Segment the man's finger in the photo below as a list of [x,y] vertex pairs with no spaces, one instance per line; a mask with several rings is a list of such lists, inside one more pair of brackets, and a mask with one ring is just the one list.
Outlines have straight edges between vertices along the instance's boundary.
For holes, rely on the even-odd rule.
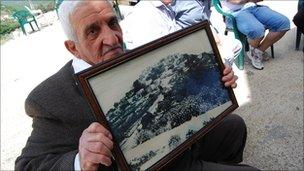
[[223,72],[223,75],[226,75],[232,71],[232,69],[229,65],[225,65],[225,68]]
[[[235,88],[237,86],[236,81],[238,78],[237,76],[234,76],[233,79],[232,79],[229,81],[224,83],[225,87],[227,87],[232,86],[230,87]],[[234,84],[235,84],[235,85],[234,86]]]
[[96,122],[92,123],[86,130],[87,132],[92,133],[102,133],[106,136],[112,140],[112,136],[110,132],[103,126],[100,124]]
[[227,75],[225,75],[222,79],[222,81],[226,82],[227,81],[232,80],[234,76],[234,72],[232,71]]
[[102,142],[89,142],[82,148],[84,148],[88,151],[92,152],[93,153],[100,154],[110,157],[112,156],[112,154],[109,148],[105,146]]
[[113,141],[106,136],[102,133],[87,133],[82,136],[84,136],[83,139],[85,139],[86,142],[101,142],[105,145],[111,150],[113,147]]
[[237,83],[235,83],[231,85],[231,88],[236,88],[237,87]]
[[111,157],[105,155],[89,152],[91,151],[86,151],[84,155],[85,161],[83,162],[89,163],[93,163],[98,164],[100,163],[104,165],[109,166],[112,164]]

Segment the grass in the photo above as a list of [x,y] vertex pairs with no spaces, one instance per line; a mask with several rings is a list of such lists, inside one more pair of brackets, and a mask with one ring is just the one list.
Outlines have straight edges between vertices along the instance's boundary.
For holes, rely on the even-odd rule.
[[12,32],[8,34],[1,35],[0,44],[1,45],[2,45],[8,41],[12,39],[13,39],[14,35],[13,37],[13,32]]
[[[11,18],[14,12],[20,10],[25,9],[24,5],[25,6],[30,7],[30,5],[29,1],[31,1],[35,9],[41,9],[44,13],[54,9],[55,0],[1,0],[1,32],[0,33],[1,38],[0,42],[1,46],[3,44],[14,37],[12,33],[17,28],[18,30],[19,25],[17,22],[15,23],[11,22],[11,20],[15,21]],[[10,18],[2,18],[2,17],[7,16]],[[17,23],[18,27],[15,26]]]
[[[29,0],[1,0],[1,5],[3,5],[7,7],[11,7],[17,10],[24,9],[24,7],[25,5],[29,7],[30,7],[30,5]],[[55,3],[55,0],[30,0],[36,9],[38,5],[41,4],[45,6],[46,6],[50,3]]]

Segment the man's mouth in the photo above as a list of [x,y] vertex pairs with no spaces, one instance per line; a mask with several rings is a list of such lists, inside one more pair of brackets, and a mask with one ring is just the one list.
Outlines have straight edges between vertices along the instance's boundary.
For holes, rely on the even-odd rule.
[[114,56],[112,55],[117,56],[123,53],[123,50],[121,46],[120,45],[116,45],[118,46],[115,46],[105,50],[104,52],[103,50],[102,56],[106,57],[104,56],[112,56],[110,57]]

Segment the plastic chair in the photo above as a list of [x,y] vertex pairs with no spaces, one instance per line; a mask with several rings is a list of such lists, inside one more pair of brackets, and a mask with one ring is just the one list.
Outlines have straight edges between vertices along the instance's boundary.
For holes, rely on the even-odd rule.
[[32,15],[37,16],[43,14],[41,10],[39,9],[35,10],[31,9],[27,6],[24,6],[28,12],[29,11]]
[[113,4],[113,7],[117,16],[120,21],[121,19],[122,21],[123,17],[120,10],[118,1],[116,0],[115,0]]
[[54,7],[56,11],[58,17],[58,11],[59,7],[64,0],[55,0],[55,4]]
[[[219,12],[225,18],[229,18],[232,22],[232,28],[228,28],[226,27],[225,31],[225,35],[227,35],[228,31],[233,31],[235,38],[241,41],[243,46],[242,51],[237,58],[235,62],[237,66],[240,70],[242,70],[244,69],[244,65],[245,51],[249,51],[249,45],[246,36],[240,32],[237,28],[237,26],[235,18],[231,13],[227,12],[224,11],[221,6],[220,0],[212,0],[213,5],[217,12]],[[271,50],[272,58],[274,58],[274,52],[273,45],[271,45]]]
[[[297,28],[296,35],[296,48],[294,49],[299,50],[300,42],[302,33],[301,33],[299,28]],[[302,51],[304,52],[304,44],[303,47]]]
[[[296,48],[294,49],[299,50],[300,43],[301,37],[302,34],[304,34],[303,30],[301,33],[301,30],[300,29],[297,25],[296,38]],[[298,11],[303,10],[304,10],[304,0],[299,0],[298,3]],[[304,44],[303,47],[302,51],[304,52]],[[294,20],[295,24],[296,23],[295,21],[295,17]],[[298,14],[299,13],[295,14],[298,15]],[[304,19],[301,20],[304,21]]]
[[31,23],[32,22],[34,22],[36,25],[39,31],[40,29],[36,20],[35,16],[31,14],[31,13],[26,10],[21,10],[19,11],[15,11],[17,12],[13,13],[13,17],[18,21],[21,27],[23,33],[26,35],[26,31],[25,30],[24,25],[28,23],[31,27],[33,31],[35,31]]

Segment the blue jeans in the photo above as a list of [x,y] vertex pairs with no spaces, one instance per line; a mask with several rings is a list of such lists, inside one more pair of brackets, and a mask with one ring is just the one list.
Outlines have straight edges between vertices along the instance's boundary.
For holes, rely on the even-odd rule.
[[[257,6],[248,7],[248,8],[232,12],[232,13],[235,17],[237,25],[238,30],[245,35],[250,39],[254,39],[261,38],[264,36],[266,28],[270,30],[268,31],[275,32],[279,32],[286,31],[290,29],[290,23],[289,19],[285,16],[273,10],[266,6],[257,5]],[[228,25],[231,25],[231,21],[228,21]]]

